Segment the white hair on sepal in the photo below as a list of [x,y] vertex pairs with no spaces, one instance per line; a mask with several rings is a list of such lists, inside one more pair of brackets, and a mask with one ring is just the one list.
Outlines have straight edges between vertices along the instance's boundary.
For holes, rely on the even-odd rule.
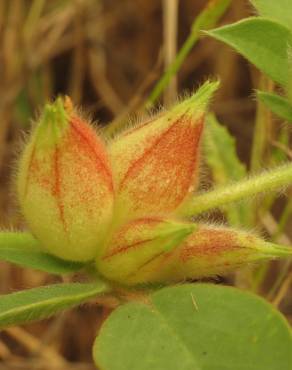
[[9,233],[13,233],[22,234],[22,231],[18,229],[17,229],[15,225],[11,223],[7,224],[9,225],[5,225],[5,228],[0,228],[0,232],[5,234]]
[[[137,113],[137,114],[130,115],[123,121],[127,123],[116,129],[108,138],[109,142],[117,139],[124,134],[126,134],[128,131],[143,125],[144,124],[158,118],[163,114],[168,112],[175,106],[181,103],[185,100],[196,94],[196,93],[200,88],[202,86],[208,81],[214,80],[214,78],[208,78],[203,82],[195,89],[192,91],[184,91],[178,96],[176,100],[168,105],[162,105],[162,103],[155,107],[149,109],[142,114]],[[107,135],[105,131],[105,136]]]
[[11,201],[11,204],[14,209],[15,214],[18,219],[23,220],[23,217],[20,210],[19,206],[17,186],[17,179],[19,168],[19,162],[22,154],[30,138],[32,132],[34,128],[37,124],[37,120],[32,118],[30,126],[31,126],[27,131],[21,130],[19,136],[15,143],[12,153],[12,157],[11,162],[9,166],[11,174],[9,179],[8,196]]
[[55,103],[58,98],[61,98],[65,107],[65,110],[72,110],[72,113],[78,117],[81,120],[85,122],[92,128],[93,128],[97,135],[106,143],[106,138],[103,132],[103,128],[101,124],[100,124],[98,120],[93,119],[93,115],[89,108],[85,108],[80,105],[75,105],[74,103],[68,95],[62,95],[62,94],[48,100],[42,107],[37,109],[37,117],[33,120],[33,124],[31,130],[38,124],[38,121],[41,117],[43,111],[46,105],[51,105]]
[[211,228],[213,227],[217,229],[227,230],[225,231],[244,232],[249,234],[252,236],[260,238],[265,240],[266,238],[263,231],[262,227],[260,225],[256,225],[252,227],[245,227],[245,225],[238,226],[234,227],[223,222],[207,222],[209,221],[202,223],[198,223],[199,226],[205,226]]
[[[28,129],[20,131],[20,134],[16,142],[12,155],[11,171],[9,191],[9,196],[12,201],[12,206],[16,208],[16,214],[19,219],[24,220],[19,207],[19,203],[17,193],[17,179],[19,168],[19,163],[21,156],[33,133],[40,121],[44,110],[46,106],[50,105],[55,103],[58,97],[49,100],[43,105],[38,107],[35,111],[34,118],[30,120],[30,126]],[[104,135],[103,135],[101,126],[97,122],[93,120],[90,111],[74,105],[71,100],[71,99],[65,96],[60,96],[66,109],[66,103],[67,105],[67,109],[72,110],[72,114],[82,121],[86,122],[94,131],[101,139],[105,145],[107,144]]]
[[17,179],[19,167],[19,163],[21,156],[33,133],[33,132],[39,123],[42,113],[44,109],[46,104],[51,104],[56,100],[51,98],[48,102],[40,106],[35,109],[34,118],[29,119],[29,127],[26,129],[20,130],[19,135],[15,143],[14,149],[12,153],[12,159],[10,167],[11,171],[9,191],[9,196],[11,197],[13,206],[17,207],[17,215],[19,216],[21,215],[18,204],[17,195]]
[[[202,150],[202,142],[199,149],[198,174],[199,180],[197,184],[197,188],[193,191],[194,196],[198,195],[211,189],[212,189],[214,183],[210,175],[210,170],[204,159],[204,153]],[[201,140],[203,143],[203,138]]]
[[109,140],[107,136],[104,133],[104,131],[102,126],[98,120],[94,119],[93,120],[93,115],[89,108],[87,109],[78,105],[76,107],[73,103],[73,110],[74,114],[78,116],[78,118],[86,122],[95,132],[104,143],[106,145],[107,145]]
[[[159,116],[166,112],[166,108],[161,105],[161,106],[154,108],[152,108],[143,113],[138,113],[130,114],[126,117],[124,121],[125,123],[120,126],[122,127],[118,127],[109,135],[107,135],[106,130],[106,128],[104,134],[102,135],[106,136],[109,143],[116,140],[125,134],[134,129],[138,128],[143,125],[154,120],[155,119],[159,118]],[[111,123],[109,123],[109,127],[113,122],[114,124],[114,121]]]

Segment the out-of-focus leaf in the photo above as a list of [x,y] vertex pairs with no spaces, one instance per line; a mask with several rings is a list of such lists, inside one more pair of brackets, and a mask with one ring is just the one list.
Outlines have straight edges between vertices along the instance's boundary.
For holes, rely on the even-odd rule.
[[[246,169],[242,162],[239,159],[236,152],[236,145],[235,140],[224,126],[219,123],[213,114],[209,114],[207,118],[207,122],[205,134],[205,156],[207,163],[210,167],[215,184],[221,184],[229,183],[233,180],[236,181],[241,179],[246,176]],[[243,225],[248,225],[250,221],[250,204],[241,202],[230,206],[222,207],[222,209],[225,213],[230,224],[234,226]]]
[[286,26],[292,30],[292,13],[291,0],[277,0],[279,1],[271,0],[249,0],[258,11],[261,16],[267,17],[272,19]]
[[41,287],[0,296],[0,328],[21,324],[50,317],[65,309],[79,305],[93,297],[102,294],[108,290],[106,284],[102,282],[95,282],[97,283],[79,284],[81,283],[59,284]]
[[292,39],[292,35],[289,29],[282,25],[271,20],[258,17],[253,17],[242,20],[236,23],[209,31],[204,31],[209,35],[219,40],[224,42],[234,48],[264,73],[268,75],[271,79],[280,84],[285,86],[289,83],[288,47],[291,43]]
[[24,88],[19,94],[16,99],[14,107],[14,111],[15,117],[17,121],[21,126],[25,128],[29,127],[29,125],[32,115],[32,111],[27,92]]
[[116,309],[102,326],[100,333],[95,342],[93,352],[95,361],[98,367],[104,370],[235,370],[292,370],[292,342],[291,331],[283,316],[261,298],[233,288],[207,284],[189,284],[187,285],[165,288],[149,296],[149,305],[140,303],[130,303]]
[[290,122],[292,122],[292,104],[285,98],[276,94],[266,92],[262,91],[257,91],[257,95],[258,99],[264,103],[270,110],[281,118]]

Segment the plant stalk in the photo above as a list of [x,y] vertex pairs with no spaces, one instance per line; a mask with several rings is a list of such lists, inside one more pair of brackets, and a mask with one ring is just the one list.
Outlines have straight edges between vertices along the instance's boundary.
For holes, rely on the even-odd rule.
[[228,185],[219,187],[214,190],[200,194],[184,205],[181,210],[180,213],[185,216],[193,216],[224,205],[249,197],[249,198],[258,194],[279,189],[287,186],[292,183],[292,164],[283,165],[275,169],[265,172],[261,174],[236,183],[232,183]]
[[180,69],[184,61],[194,46],[200,38],[200,31],[209,29],[215,26],[218,21],[228,8],[231,4],[231,0],[209,0],[207,4],[200,14],[196,18],[193,23],[191,27],[191,31],[189,35],[182,46],[173,62],[169,66],[150,94],[145,104],[145,108],[150,109],[168,85],[170,81],[176,74]]

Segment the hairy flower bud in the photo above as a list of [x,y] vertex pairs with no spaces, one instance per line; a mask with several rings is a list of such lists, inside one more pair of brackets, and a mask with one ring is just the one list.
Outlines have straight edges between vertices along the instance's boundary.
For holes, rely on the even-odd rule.
[[122,227],[114,233],[107,246],[105,254],[97,259],[97,267],[100,273],[109,279],[116,281],[122,284],[130,284],[133,277],[139,274],[139,270],[144,268],[155,259],[171,251],[181,243],[187,236],[191,234],[196,226],[193,224],[155,218],[142,218],[130,222]]
[[197,229],[182,242],[179,246],[164,254],[158,255],[154,258],[146,265],[139,269],[139,272],[133,276],[127,283],[131,285],[150,282],[160,282],[162,283],[182,281],[188,279],[208,277],[226,273],[249,263],[272,258],[292,256],[292,249],[288,247],[281,247],[265,241],[260,238],[249,233],[222,227],[206,225],[197,225]]
[[198,181],[199,148],[204,122],[204,117],[207,105],[218,84],[207,82],[194,95],[178,104],[168,111],[151,120],[129,129],[112,141],[109,147],[109,151],[113,167],[114,179],[117,191],[117,200],[115,212],[115,217],[129,219],[154,214],[173,213],[194,189]]
[[20,160],[17,181],[19,201],[23,215],[32,232],[48,252],[65,259],[76,261],[84,261],[93,259],[97,254],[98,248],[112,215],[113,201],[113,183],[109,164],[104,145],[92,127],[74,111],[69,98],[64,102],[60,97],[53,103],[46,106],[38,124],[25,147]]

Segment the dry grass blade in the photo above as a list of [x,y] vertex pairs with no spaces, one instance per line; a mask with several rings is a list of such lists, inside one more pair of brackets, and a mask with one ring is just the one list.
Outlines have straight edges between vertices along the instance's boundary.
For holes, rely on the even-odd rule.
[[[164,36],[164,59],[165,69],[169,68],[175,59],[176,54],[177,50],[177,43],[178,21],[178,0],[163,0],[163,14]],[[164,96],[164,104],[168,105],[173,102],[174,102],[177,96],[177,78],[175,74],[170,81],[165,91]]]
[[64,366],[66,363],[65,359],[60,355],[52,348],[45,345],[39,341],[36,337],[32,335],[28,332],[18,327],[13,327],[5,329],[7,333],[22,345],[32,354],[37,353],[42,357],[49,361],[54,366]]

